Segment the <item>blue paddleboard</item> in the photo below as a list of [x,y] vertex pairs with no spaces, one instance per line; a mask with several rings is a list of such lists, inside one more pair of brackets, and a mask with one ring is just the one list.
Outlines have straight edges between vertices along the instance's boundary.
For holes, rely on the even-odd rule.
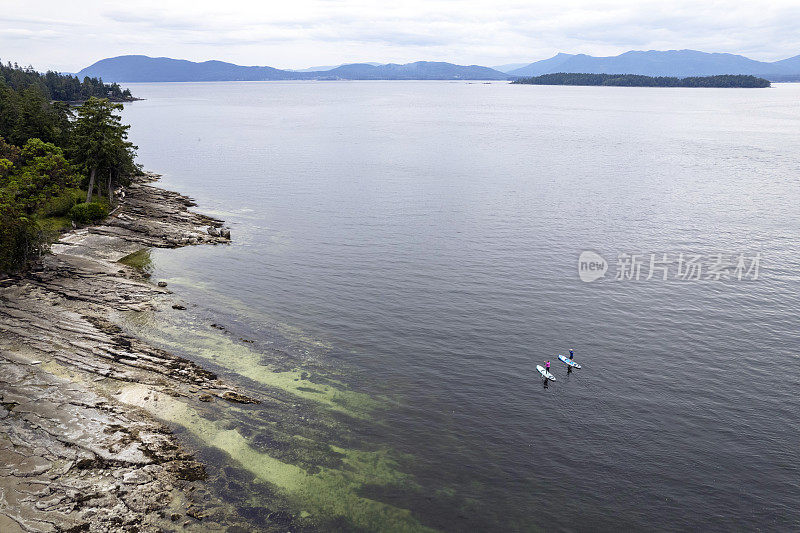
[[581,365],[571,360],[567,357],[563,355],[558,355],[559,360],[560,360],[569,366],[579,369],[582,368]]

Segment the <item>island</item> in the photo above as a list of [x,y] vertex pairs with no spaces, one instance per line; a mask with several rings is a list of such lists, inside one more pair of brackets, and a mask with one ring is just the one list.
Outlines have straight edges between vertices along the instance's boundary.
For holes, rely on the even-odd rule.
[[642,75],[626,74],[561,73],[553,73],[538,76],[518,78],[511,83],[516,84],[545,85],[602,86],[645,87],[687,87],[710,88],[763,88],[770,87],[771,83],[766,79],[750,75],[719,75],[681,78],[660,76],[656,77]]

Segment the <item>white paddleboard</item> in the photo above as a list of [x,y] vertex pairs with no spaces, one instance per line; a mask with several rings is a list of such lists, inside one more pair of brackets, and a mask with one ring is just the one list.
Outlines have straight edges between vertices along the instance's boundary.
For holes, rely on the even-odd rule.
[[570,366],[575,368],[580,369],[582,368],[580,364],[577,363],[563,355],[558,355],[558,359]]
[[537,369],[542,376],[547,379],[554,381],[557,379],[541,365],[537,365]]

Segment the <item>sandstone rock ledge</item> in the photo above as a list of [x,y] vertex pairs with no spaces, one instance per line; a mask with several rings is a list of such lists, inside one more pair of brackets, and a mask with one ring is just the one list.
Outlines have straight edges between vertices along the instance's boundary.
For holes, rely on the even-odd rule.
[[136,178],[132,185],[119,194],[119,205],[103,225],[68,232],[29,273],[0,281],[0,531],[151,531],[192,530],[226,531],[234,521],[221,518],[226,514],[205,488],[203,465],[194,461],[165,426],[123,401],[122,390],[134,390],[154,401],[165,395],[191,403],[209,395],[230,401],[246,402],[250,399],[194,363],[151,346],[123,332],[113,321],[120,311],[143,311],[178,303],[168,290],[148,281],[142,273],[115,261],[144,247],[174,247],[204,243],[215,244],[229,242],[219,234],[223,222],[188,210],[194,204],[189,198],[150,185],[158,177],[150,174]]

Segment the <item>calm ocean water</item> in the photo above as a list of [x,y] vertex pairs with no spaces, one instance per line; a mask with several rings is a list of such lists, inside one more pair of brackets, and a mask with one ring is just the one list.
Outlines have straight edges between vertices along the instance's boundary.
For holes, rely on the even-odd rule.
[[[387,473],[365,476],[357,494],[408,511],[419,524],[450,531],[666,529],[670,530],[800,529],[800,328],[800,158],[800,85],[782,84],[762,90],[514,86],[501,83],[420,82],[132,84],[133,93],[147,99],[125,107],[143,166],[164,174],[162,185],[195,197],[200,210],[224,218],[233,230],[233,245],[153,252],[155,279],[165,279],[192,305],[180,330],[210,336],[209,323],[224,324],[230,340],[247,339],[245,355],[197,349],[174,334],[171,343],[195,359],[209,359],[253,391],[260,386],[251,366],[278,364],[327,373],[384,404],[367,422],[337,415],[326,438],[361,449],[385,449],[403,475],[386,484]],[[651,254],[762,255],[758,279],[710,280],[646,279]],[[256,524],[268,522],[248,484],[236,491],[224,473],[247,464],[234,453],[211,447],[221,492]],[[267,402],[230,423],[252,446],[277,441],[265,421],[277,407]],[[611,267],[604,279],[588,284],[578,279],[578,255],[586,249],[602,254]],[[645,263],[640,280],[614,280],[618,254],[641,254]],[[584,368],[569,374],[554,356],[571,348]],[[545,388],[534,367],[548,358],[558,379]],[[282,447],[263,445],[265,453],[315,471]],[[360,524],[367,529],[393,529],[379,520]]]

